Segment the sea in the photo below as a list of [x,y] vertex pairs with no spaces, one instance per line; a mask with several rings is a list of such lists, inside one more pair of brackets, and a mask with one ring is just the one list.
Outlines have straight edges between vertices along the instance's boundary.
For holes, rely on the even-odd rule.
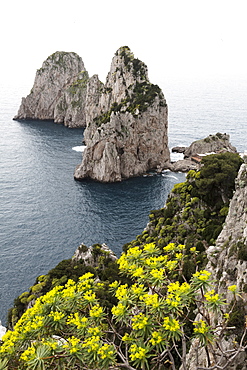
[[[174,184],[185,180],[185,174],[166,171],[161,175],[152,174],[112,184],[103,184],[91,181],[78,182],[73,179],[74,168],[81,162],[82,152],[83,129],[70,129],[52,122],[30,121],[14,121],[13,117],[17,112],[25,88],[21,86],[0,85],[0,318],[5,325],[8,310],[13,304],[15,298],[34,284],[37,276],[45,274],[62,260],[71,258],[78,246],[82,243],[88,246],[97,243],[105,243],[119,256],[125,243],[132,241],[147,226],[149,211],[164,206],[166,199]],[[221,78],[206,79],[162,80],[160,85],[167,100],[169,112],[169,147],[180,146],[188,146],[193,141],[218,132],[229,134],[231,143],[242,153],[247,150],[247,78]],[[173,161],[181,158],[181,154],[172,154]]]

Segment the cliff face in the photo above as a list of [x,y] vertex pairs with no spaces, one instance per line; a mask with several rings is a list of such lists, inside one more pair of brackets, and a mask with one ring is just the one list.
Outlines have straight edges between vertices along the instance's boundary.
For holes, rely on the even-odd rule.
[[244,291],[245,298],[247,301],[247,219],[247,164],[243,163],[240,169],[236,181],[236,189],[230,204],[228,215],[227,215],[223,229],[217,239],[215,248],[211,247],[207,252],[209,261],[208,267],[210,268],[214,275],[219,277],[218,282],[218,287],[220,292],[225,291],[225,287],[229,285],[236,284],[240,291]]
[[103,87],[95,76],[89,81],[87,88],[86,111],[86,119],[87,125],[84,135],[86,146],[83,156],[82,164],[77,167],[74,176],[77,180],[89,178],[104,182],[120,181],[125,178],[142,174],[148,170],[164,167],[169,160],[169,151],[167,143],[167,106],[162,92],[158,86],[150,83],[147,74],[147,68],[144,63],[135,58],[128,47],[122,47],[116,53],[112,61],[111,67],[107,77],[106,83]]
[[[218,293],[223,294],[226,298],[226,302],[231,306],[233,297],[231,292],[226,287],[236,285],[241,294],[242,299],[238,299],[237,305],[232,307],[232,319],[228,326],[235,328],[229,334],[222,342],[222,350],[230,352],[233,348],[237,348],[239,339],[243,333],[246,323],[246,319],[247,309],[246,305],[247,299],[247,163],[242,164],[235,182],[236,184],[236,189],[230,204],[228,213],[222,230],[217,239],[215,246],[209,247],[207,251],[208,262],[206,269],[212,273]],[[240,351],[232,363],[227,366],[222,368],[229,370],[247,369],[246,355],[246,351]],[[187,360],[187,366],[188,370],[194,370],[197,357],[195,349],[198,344],[194,341],[189,352]],[[205,351],[199,352],[199,362],[200,366],[205,367],[206,360]]]
[[60,52],[56,52],[46,59],[39,70],[37,70],[33,87],[30,93],[26,98],[22,98],[22,102],[18,112],[14,119],[29,119],[52,120],[59,123],[63,123],[70,127],[85,126],[86,123],[84,110],[85,106],[86,85],[88,78],[88,74],[85,70],[82,59],[75,53]]

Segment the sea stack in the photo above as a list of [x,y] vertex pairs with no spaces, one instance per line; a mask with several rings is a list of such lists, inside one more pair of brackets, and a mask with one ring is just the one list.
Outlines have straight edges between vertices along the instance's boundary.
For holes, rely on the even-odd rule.
[[88,74],[84,66],[82,59],[75,52],[61,52],[57,51],[46,59],[43,63],[41,68],[37,70],[33,87],[30,93],[26,98],[22,98],[22,102],[18,112],[14,119],[19,120],[27,119],[40,120],[52,120],[57,123],[62,123],[66,126],[71,127],[85,127],[86,123],[85,112],[86,88],[88,79]]
[[89,80],[87,87],[86,110],[86,128],[84,134],[86,148],[83,154],[82,163],[76,168],[74,176],[77,181],[89,178],[102,182],[114,182],[140,175],[150,170],[164,168],[170,161],[167,132],[167,104],[161,89],[156,85],[149,82],[146,65],[134,56],[129,47],[121,47],[115,54],[112,60],[110,71],[107,77],[105,85],[101,84],[96,75]]

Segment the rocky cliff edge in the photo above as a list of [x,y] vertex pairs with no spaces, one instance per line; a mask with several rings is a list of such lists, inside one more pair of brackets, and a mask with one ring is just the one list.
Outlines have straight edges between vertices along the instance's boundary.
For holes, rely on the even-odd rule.
[[[231,325],[232,329],[229,334],[222,342],[222,350],[231,355],[232,348],[237,348],[239,339],[243,332],[246,322],[247,308],[246,304],[247,300],[247,163],[245,156],[245,163],[241,165],[238,175],[235,181],[235,192],[229,206],[229,211],[222,230],[217,239],[215,246],[210,246],[207,251],[208,262],[206,269],[212,273],[212,276],[215,280],[216,288],[218,292],[226,297],[226,301],[230,306],[232,302],[232,293],[226,288],[232,285],[236,285],[237,289],[240,293],[242,298],[238,297],[237,305],[233,308]],[[195,352],[198,345],[194,340],[187,356],[187,370],[195,370],[197,360],[202,368],[206,367],[206,359],[205,350],[200,350],[199,355]],[[230,370],[247,370],[246,351],[240,351],[232,363],[223,365],[216,368]]]

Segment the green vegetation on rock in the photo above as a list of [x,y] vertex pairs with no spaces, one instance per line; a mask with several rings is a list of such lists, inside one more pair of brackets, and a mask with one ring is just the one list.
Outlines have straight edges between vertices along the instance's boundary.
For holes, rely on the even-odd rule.
[[[106,290],[102,297],[105,301],[106,306],[110,304],[110,302],[107,303],[108,296],[107,291],[107,284],[117,279],[120,279],[118,265],[110,259],[108,254],[102,249],[100,244],[96,244],[92,246],[95,267],[93,267],[81,259],[78,261],[71,259],[60,261],[57,266],[49,271],[46,275],[42,275],[37,278],[34,285],[30,287],[29,291],[22,294],[14,300],[14,306],[9,310],[8,317],[8,327],[12,329],[22,315],[26,310],[30,302],[45,294],[55,287],[58,286],[63,286],[71,279],[76,282],[78,281],[79,277],[88,272],[92,273],[102,281],[106,281]],[[84,253],[88,249],[85,245]]]
[[[224,153],[207,156],[203,158],[201,171],[196,171],[192,170],[188,172],[186,182],[175,185],[168,198],[165,207],[158,210],[151,211],[149,217],[149,223],[146,229],[130,243],[125,244],[124,249],[126,251],[130,247],[141,245],[152,242],[156,243],[161,248],[171,242],[180,243],[184,243],[188,251],[191,247],[196,247],[199,253],[197,256],[197,261],[201,267],[206,264],[205,248],[214,243],[221,230],[227,214],[229,202],[233,194],[235,179],[241,164],[242,160],[238,154],[232,153]],[[189,275],[195,271],[196,266],[188,260],[184,265],[185,272]]]
[[[145,64],[138,59],[134,58],[134,54],[130,51],[129,47],[126,46],[119,49],[119,55],[123,58],[124,62],[124,66],[127,71],[128,72],[132,73],[136,80],[135,84],[128,86],[125,91],[126,97],[122,99],[120,103],[114,102],[108,111],[94,118],[94,121],[98,127],[99,126],[106,123],[110,121],[110,117],[112,113],[123,112],[121,113],[129,112],[135,116],[144,112],[153,104],[155,98],[159,98],[159,106],[163,107],[166,106],[166,102],[162,92],[158,85],[155,85],[149,82],[147,76],[147,68]],[[110,88],[106,88],[103,93],[111,93],[112,89]],[[122,69],[121,74],[125,73]],[[117,72],[119,69],[117,66]]]

